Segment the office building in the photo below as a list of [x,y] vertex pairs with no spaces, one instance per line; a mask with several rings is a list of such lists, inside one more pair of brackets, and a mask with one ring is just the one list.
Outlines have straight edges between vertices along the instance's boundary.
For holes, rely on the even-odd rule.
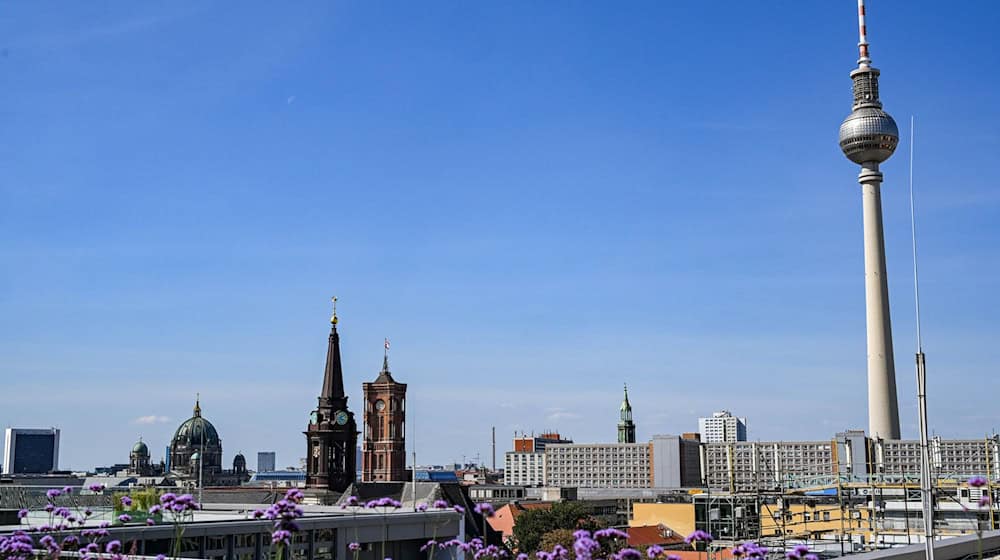
[[651,474],[650,443],[610,443],[608,444],[548,444],[545,449],[545,484],[549,486],[570,487],[630,488],[645,488],[651,486],[652,479]]
[[276,470],[276,452],[258,452],[257,457],[257,472],[272,472]]
[[3,474],[44,474],[58,469],[60,430],[56,428],[41,429],[7,428],[5,434]]
[[513,441],[513,451],[505,453],[504,470],[504,485],[531,486],[541,486],[545,484],[545,457],[544,452],[547,445],[552,444],[573,443],[572,440],[562,438],[560,434],[555,432],[550,432],[535,436],[525,436],[515,437]]
[[700,438],[703,443],[734,442],[747,440],[746,418],[735,417],[728,411],[719,411],[708,417],[699,418],[699,430]]

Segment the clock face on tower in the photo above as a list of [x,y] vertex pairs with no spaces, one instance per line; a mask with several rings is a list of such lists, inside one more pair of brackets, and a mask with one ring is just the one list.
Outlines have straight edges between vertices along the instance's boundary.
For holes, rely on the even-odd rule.
[[321,451],[320,446],[316,445],[313,449],[313,456],[318,458],[321,454]]
[[335,413],[334,417],[337,424],[342,426],[347,424],[349,417],[346,411],[340,410]]
[[380,399],[375,402],[375,407],[377,411],[383,411],[385,408],[385,402]]

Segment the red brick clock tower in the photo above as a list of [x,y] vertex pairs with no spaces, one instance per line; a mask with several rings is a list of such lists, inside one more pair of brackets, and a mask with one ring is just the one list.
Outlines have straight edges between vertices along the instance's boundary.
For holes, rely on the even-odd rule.
[[382,369],[374,382],[363,383],[363,391],[365,404],[364,415],[364,435],[362,453],[362,482],[406,481],[405,413],[406,399],[406,384],[396,382],[390,373],[387,356],[390,342],[386,338],[385,345],[385,353]]

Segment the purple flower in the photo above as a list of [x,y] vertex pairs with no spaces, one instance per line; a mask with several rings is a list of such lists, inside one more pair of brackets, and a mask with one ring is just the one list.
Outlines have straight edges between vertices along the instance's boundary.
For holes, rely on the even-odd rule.
[[160,513],[162,510],[162,506],[158,504],[155,504],[149,508],[149,513],[153,515]]
[[71,535],[64,538],[61,544],[61,547],[66,550],[72,550],[78,548],[80,544],[80,541],[78,537]]
[[438,544],[436,540],[432,539],[430,540],[429,540],[420,548],[420,552],[423,552],[434,547]]
[[447,501],[440,499],[433,501],[433,505],[432,507],[436,509],[445,509],[449,507],[449,505]]
[[625,548],[620,550],[615,557],[619,560],[642,560],[642,555],[638,550],[630,548]]
[[626,539],[629,537],[627,533],[618,529],[612,528],[608,528],[594,532],[594,536],[596,539],[615,538],[621,538]]
[[43,508],[45,512],[51,513],[55,510],[55,506],[51,503],[47,503]]
[[348,549],[352,551],[358,551],[361,549],[361,545],[357,542],[352,542],[348,544]]
[[280,529],[273,532],[271,536],[272,542],[281,542],[285,544],[290,544],[291,538],[291,531]]
[[173,502],[177,497],[175,493],[167,492],[160,496],[160,504],[166,505]]
[[101,492],[107,487],[103,484],[92,484],[88,486],[88,490],[89,490],[96,493]]
[[21,519],[28,517],[29,513],[30,512],[26,509],[22,509],[18,511],[18,518]]
[[84,513],[84,516],[87,517],[91,516],[93,513],[93,512],[90,508],[86,508],[83,513]]
[[353,495],[349,497],[348,497],[344,505],[347,506],[356,506],[360,504],[361,503],[358,497],[354,495]]
[[127,507],[131,506],[133,502],[130,496],[126,495],[121,497],[120,501],[121,501],[122,506]]
[[682,560],[682,559],[679,555],[673,554],[668,554],[667,556],[667,560]]
[[49,489],[46,493],[47,499],[51,500],[61,495],[62,491],[58,489]]
[[525,553],[519,553],[516,558],[516,560],[529,560],[529,555]]
[[[651,559],[655,559],[656,558],[664,553],[664,549],[660,546],[655,544],[648,547],[646,552],[648,557]],[[735,556],[735,550],[734,553]]]
[[155,558],[155,560],[166,560],[166,555],[161,553],[162,554],[158,554]]
[[147,518],[146,521],[146,525],[149,526],[155,525],[155,523],[154,519],[150,518]]
[[575,538],[574,545],[574,550],[577,560],[590,560],[594,552],[600,550],[600,544],[589,536],[589,532],[584,530],[579,530],[574,533]]
[[111,553],[116,553],[120,551],[122,546],[121,541],[117,540],[113,540],[108,542],[106,546],[106,552]]
[[296,488],[292,488],[286,492],[285,499],[295,503],[300,503],[304,497],[304,495],[302,491]]
[[796,552],[793,550],[785,553],[785,556],[787,560],[800,560],[800,555]]
[[465,508],[460,505],[456,505],[452,507],[454,511],[460,514],[464,514],[465,512]]
[[988,495],[984,495],[978,500],[978,505],[980,508],[987,507],[991,504],[990,496]]
[[714,540],[711,534],[699,529],[700,530],[696,530],[683,539],[686,544],[691,544],[695,542],[704,542],[708,543]]
[[65,486],[62,490],[63,493],[68,495],[72,493],[73,488],[69,486]]
[[118,516],[118,521],[122,523],[127,523],[131,521],[131,516],[127,514],[123,514]]
[[495,512],[493,505],[489,503],[484,502],[476,504],[474,511],[479,514],[485,517],[489,518],[494,516]]
[[986,478],[981,476],[974,476],[968,479],[968,485],[972,487],[976,487],[977,488],[985,486],[987,482]]
[[819,560],[819,558],[816,554],[810,553],[803,555],[803,560]]
[[255,519],[259,519],[265,515],[265,512],[261,509],[255,509],[252,513],[253,518]]
[[108,521],[103,521],[99,523],[99,527],[103,529],[104,528],[106,528],[110,526],[110,522]]
[[420,512],[424,512],[428,510],[428,504],[424,503],[421,503],[416,506],[416,511]]

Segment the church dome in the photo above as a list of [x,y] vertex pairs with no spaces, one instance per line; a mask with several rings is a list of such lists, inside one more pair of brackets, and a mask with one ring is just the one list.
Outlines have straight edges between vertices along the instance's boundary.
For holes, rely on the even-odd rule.
[[172,448],[178,448],[221,447],[220,439],[214,426],[201,415],[200,403],[196,403],[193,416],[181,424],[176,431],[172,441]]
[[150,453],[146,444],[140,440],[133,447],[131,452],[133,455],[142,456],[148,457]]

